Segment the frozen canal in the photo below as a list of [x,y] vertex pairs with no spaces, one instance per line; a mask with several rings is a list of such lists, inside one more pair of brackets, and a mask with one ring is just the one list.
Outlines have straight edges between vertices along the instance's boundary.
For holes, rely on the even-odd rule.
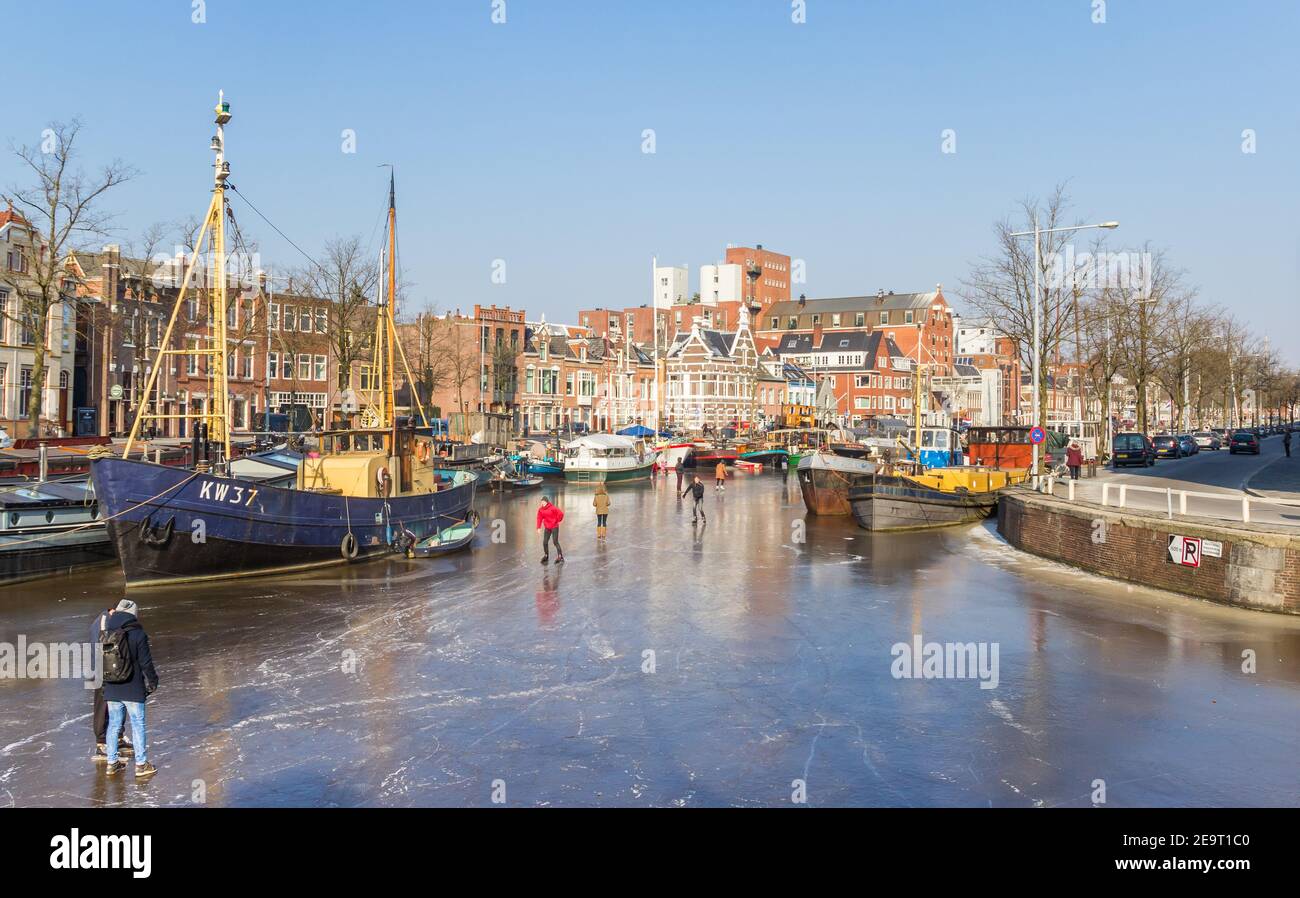
[[[800,779],[810,805],[1084,806],[1104,779],[1107,805],[1294,805],[1300,802],[1300,620],[1209,605],[1104,581],[1024,556],[1001,543],[990,525],[923,534],[869,536],[847,519],[806,520],[795,483],[768,475],[738,475],[721,499],[707,489],[708,526],[692,531],[689,513],[663,484],[615,487],[607,545],[596,544],[590,490],[547,485],[565,509],[566,565],[543,567],[532,521],[538,496],[478,502],[483,522],[474,552],[436,561],[392,560],[289,579],[136,593],[163,682],[148,706],[154,780],[109,779],[90,760],[90,694],[78,680],[0,680],[0,805],[188,805],[198,796],[213,805],[490,805],[495,784],[510,805],[788,805]],[[0,642],[82,641],[96,611],[122,595],[120,574],[105,567],[79,576],[0,589]],[[976,679],[895,679],[891,647],[916,635],[928,642],[997,643],[997,688],[983,689]],[[1254,650],[1258,672],[1242,673],[1242,652]],[[504,542],[490,541],[495,518],[504,521]]]

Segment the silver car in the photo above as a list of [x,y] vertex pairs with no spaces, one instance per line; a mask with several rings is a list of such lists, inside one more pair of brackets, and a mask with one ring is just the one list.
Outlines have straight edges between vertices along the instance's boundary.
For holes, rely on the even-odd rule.
[[1222,448],[1222,443],[1219,436],[1215,433],[1206,431],[1207,432],[1197,432],[1192,436],[1198,448],[1216,451]]

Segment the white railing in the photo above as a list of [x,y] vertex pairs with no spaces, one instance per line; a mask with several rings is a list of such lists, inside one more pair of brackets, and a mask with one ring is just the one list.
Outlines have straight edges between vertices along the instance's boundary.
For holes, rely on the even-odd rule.
[[[1166,512],[1169,519],[1173,519],[1176,503],[1178,515],[1189,516],[1187,501],[1189,497],[1233,504],[1239,507],[1239,518],[1243,523],[1251,523],[1251,504],[1282,505],[1287,504],[1250,496],[1244,493],[1214,493],[1177,489],[1166,487],[1152,487],[1121,483],[1116,485],[1108,482],[1101,484],[1100,506],[1121,509],[1128,507],[1129,494],[1133,492],[1163,495],[1166,499]],[[1058,480],[1054,475],[1039,478],[1030,486],[1036,490],[1055,497]],[[1076,500],[1076,479],[1067,479],[1068,490],[1066,497],[1072,502]],[[1222,514],[1203,512],[1190,512],[1195,516],[1224,518]],[[1112,487],[1116,492],[1116,501],[1112,503]],[[1238,520],[1238,514],[1235,510],[1230,519]]]

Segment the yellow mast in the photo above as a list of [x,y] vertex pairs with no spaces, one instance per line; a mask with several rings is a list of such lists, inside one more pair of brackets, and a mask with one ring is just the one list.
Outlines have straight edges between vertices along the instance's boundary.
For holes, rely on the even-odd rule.
[[396,329],[394,311],[396,292],[396,242],[395,219],[395,173],[390,172],[390,191],[388,217],[389,243],[388,260],[388,281],[387,300],[385,308],[385,324],[388,336],[385,361],[387,376],[384,386],[388,417],[387,426],[392,432],[392,441],[390,452],[397,452],[395,401],[395,355]]
[[[138,410],[123,451],[123,458],[128,456],[139,434],[142,423],[146,420],[177,419],[208,423],[208,440],[221,441],[223,448],[222,462],[230,459],[230,433],[227,407],[228,381],[226,330],[225,222],[226,204],[223,191],[231,170],[224,156],[224,125],[231,120],[230,105],[221,90],[215,112],[217,134],[213,137],[211,147],[215,154],[212,198],[195,243],[195,254],[186,267],[178,297],[161,341],[162,348],[150,371],[143,394],[145,401]],[[209,403],[206,414],[194,414],[185,409],[180,414],[164,415],[149,411],[147,398],[153,391],[166,356],[195,356],[208,358]],[[179,312],[184,306],[197,266],[202,259],[205,236],[209,239],[213,260],[214,294],[210,295],[209,347],[172,349],[171,342]]]

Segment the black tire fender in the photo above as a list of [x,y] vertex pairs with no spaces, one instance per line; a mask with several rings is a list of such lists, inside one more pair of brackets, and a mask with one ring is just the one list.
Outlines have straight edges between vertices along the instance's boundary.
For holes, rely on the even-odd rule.
[[343,538],[340,545],[341,555],[348,560],[355,560],[359,554],[359,544],[354,534],[349,531]]

